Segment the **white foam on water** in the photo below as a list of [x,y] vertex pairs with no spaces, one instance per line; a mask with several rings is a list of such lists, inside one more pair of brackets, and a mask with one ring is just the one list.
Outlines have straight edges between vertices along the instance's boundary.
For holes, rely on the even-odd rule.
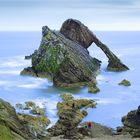
[[45,89],[47,84],[47,86],[49,86],[53,85],[51,84],[53,83],[47,80],[48,79],[35,78],[31,78],[31,82],[30,80],[23,84],[17,85],[17,87],[24,88],[30,88],[28,89],[37,88],[44,88]]
[[122,102],[122,100],[118,99],[104,98],[98,98],[97,102],[96,100],[97,104],[107,105],[110,104],[118,104]]
[[32,101],[35,102],[37,106],[39,106],[41,108],[46,108],[47,117],[50,119],[51,123],[48,127],[50,127],[55,124],[58,119],[57,116],[57,107],[58,99],[54,98],[56,99],[52,98],[46,98],[48,99],[44,98],[40,98],[42,99],[37,99]]
[[103,75],[98,75],[97,77],[97,81],[100,80],[104,80],[105,79]]
[[0,70],[0,74],[6,74],[15,75],[19,75],[20,74],[20,70],[13,70],[7,69],[9,70]]
[[83,96],[73,95],[75,99],[86,99],[90,100],[90,99],[95,101],[97,104],[107,105],[110,104],[119,104],[123,102],[128,102],[123,100],[125,99],[117,98],[119,99],[116,99],[112,98],[114,99],[110,98],[95,98],[93,99],[93,97],[83,97],[85,96],[81,97]]
[[0,86],[6,85],[10,83],[9,81],[4,81],[0,80]]
[[20,67],[23,66],[21,67],[26,66],[31,64],[30,60],[26,60],[25,61],[24,56],[13,56],[15,57],[4,58],[0,60],[0,68],[11,68]]

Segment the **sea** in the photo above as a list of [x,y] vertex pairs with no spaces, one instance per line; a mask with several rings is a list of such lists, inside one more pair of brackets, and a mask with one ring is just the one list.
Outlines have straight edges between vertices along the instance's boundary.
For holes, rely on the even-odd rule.
[[[54,87],[52,81],[46,79],[28,76],[21,76],[20,73],[24,68],[31,65],[31,60],[24,60],[25,55],[29,55],[33,53],[35,49],[39,47],[41,40],[41,32],[32,32],[28,31],[22,32],[14,32],[0,32],[0,98],[1,98],[9,102],[15,107],[16,103],[23,103],[26,101],[34,101],[39,106],[45,106],[46,110],[46,114],[50,119],[53,125],[58,119],[56,106],[58,101],[61,101],[60,94],[67,93],[71,93],[76,98],[81,98],[92,99],[97,102],[97,107],[93,109],[88,109],[88,116],[82,121],[93,121],[114,128],[118,126],[122,125],[121,120],[122,116],[126,115],[130,111],[136,109],[140,104],[140,74],[139,76],[140,68],[140,32],[136,31],[95,31],[96,36],[114,52],[130,69],[130,70],[123,72],[110,72],[106,70],[107,65],[108,61],[106,57],[102,51],[93,43],[88,49],[91,56],[95,57],[102,61],[101,69],[100,73],[97,77],[98,85],[101,91],[99,93],[95,94],[88,93],[88,89],[85,87],[76,88],[67,90]],[[119,86],[118,83],[124,79],[127,79],[132,82],[130,87]],[[17,112],[19,111],[17,108]]]

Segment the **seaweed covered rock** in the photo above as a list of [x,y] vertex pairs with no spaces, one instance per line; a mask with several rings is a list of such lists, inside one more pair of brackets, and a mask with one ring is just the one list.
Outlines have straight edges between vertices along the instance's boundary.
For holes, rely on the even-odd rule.
[[32,139],[30,140],[34,139],[38,139],[28,130],[28,128],[18,117],[16,113],[14,108],[7,102],[3,101],[5,100],[0,99],[0,139],[3,140],[16,140],[18,139],[23,140]]
[[41,44],[38,50],[36,50],[32,56],[32,67],[26,68],[20,73],[23,74],[28,74],[35,75],[41,77],[49,77],[53,79],[54,85],[62,87],[66,86],[70,86],[79,85],[76,83],[82,84],[82,85],[94,79],[95,79],[100,67],[100,61],[96,59],[91,57],[86,49],[85,50],[82,46],[75,42],[70,40],[64,36],[59,32],[54,31],[50,30],[47,26],[44,26],[42,30],[42,39]]
[[[48,140],[49,138],[48,134],[47,136],[47,131],[46,129],[50,122],[48,118],[45,116],[34,116],[23,114],[16,114],[16,112],[14,108],[7,102],[3,101],[5,100],[0,99],[0,140],[41,140]],[[21,108],[22,108],[21,105],[23,104],[16,104]],[[31,102],[28,104],[33,105]]]
[[58,112],[57,113],[59,117],[59,119],[56,123],[55,125],[48,129],[48,133],[49,131],[51,135],[54,136],[64,135],[64,138],[69,139],[79,139],[83,138],[83,135],[77,130],[79,129],[78,126],[83,119],[87,114],[86,110],[84,109],[92,107],[96,107],[96,105],[94,101],[93,100],[81,99],[74,99],[72,95],[68,94],[63,94],[65,95],[61,95],[62,99],[62,102],[59,102],[57,105]]
[[79,21],[74,19],[69,19],[67,20],[63,23],[61,28],[60,31],[65,37],[80,44],[82,46],[87,49],[93,42],[103,51],[108,58],[108,59],[109,65],[108,63],[107,69],[111,71],[121,71],[128,70],[129,68],[121,62],[121,61],[111,50],[96,37],[86,26]]
[[96,93],[100,92],[100,90],[97,86],[97,84],[96,80],[91,81],[88,85],[88,92],[91,93]]
[[34,115],[45,115],[46,111],[46,108],[45,107],[41,107],[37,106],[35,102],[31,101],[27,101],[23,104],[19,103],[15,104],[17,105],[15,106],[19,109],[24,113],[25,110],[29,110],[30,113]]
[[48,134],[46,130],[47,126],[50,124],[50,120],[45,116],[33,116],[25,114],[19,114],[18,116],[20,120],[21,120],[25,123],[28,128],[29,131],[35,135],[36,135],[37,138],[42,140],[44,137],[44,140],[47,136],[48,138]]
[[127,86],[131,86],[131,85],[130,81],[129,81],[125,79],[123,80],[118,84],[120,85]]
[[137,110],[130,111],[127,115],[122,118],[122,122],[124,126],[122,127],[118,127],[118,133],[121,134],[129,133],[134,137],[140,137],[140,105]]

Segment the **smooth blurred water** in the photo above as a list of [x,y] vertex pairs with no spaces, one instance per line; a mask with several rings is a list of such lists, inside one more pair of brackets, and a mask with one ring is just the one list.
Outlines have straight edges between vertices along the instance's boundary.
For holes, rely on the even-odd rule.
[[[114,128],[117,126],[121,125],[121,117],[131,110],[136,109],[140,103],[140,78],[139,74],[140,66],[140,32],[96,32],[96,35],[116,54],[117,54],[122,61],[129,66],[130,70],[125,72],[118,72],[120,73],[110,72],[106,71],[107,61],[105,56],[100,49],[93,44],[89,49],[90,54],[95,57],[102,60],[101,74],[97,77],[98,81],[98,85],[101,90],[98,94],[89,94],[87,88],[79,88],[73,89],[66,91],[63,89],[58,89],[52,86],[52,82],[46,79],[37,78],[33,77],[25,76],[20,76],[20,71],[25,67],[30,65],[30,60],[24,60],[24,56],[30,54],[39,47],[41,36],[41,32],[0,32],[0,98],[1,98],[9,102],[13,105],[17,103],[31,100],[36,102],[39,104],[46,102],[47,114],[53,123],[57,120],[56,111],[56,104],[60,99],[59,94],[67,92],[71,93],[77,98],[88,98],[96,100],[98,104],[96,109],[88,109],[89,115],[84,119],[87,121],[94,121]],[[119,86],[118,83],[125,78],[131,81],[132,85],[131,87],[127,87]]]

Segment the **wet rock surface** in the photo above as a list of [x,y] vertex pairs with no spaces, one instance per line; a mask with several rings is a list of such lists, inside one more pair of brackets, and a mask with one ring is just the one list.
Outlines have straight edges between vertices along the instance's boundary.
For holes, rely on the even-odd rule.
[[43,35],[42,39],[41,44],[38,50],[36,50],[32,56],[32,67],[26,68],[20,73],[23,74],[27,74],[31,73],[31,75],[35,75],[41,77],[51,77],[52,80],[53,78],[54,85],[61,87],[70,86],[76,84],[78,85],[85,84],[96,78],[96,76],[99,71],[100,65],[100,61],[91,57],[88,53],[89,52],[80,45],[75,42],[68,39],[58,32],[50,30],[46,25],[43,29],[42,33]]
[[108,58],[109,65],[108,63],[107,69],[113,71],[121,71],[128,70],[129,68],[121,62],[121,60],[104,44],[83,24],[80,21],[72,19],[67,19],[63,24],[60,30],[61,31],[54,31],[45,26],[42,29],[42,40],[40,46],[32,55],[28,56],[25,57],[28,58],[26,59],[31,58],[32,63],[31,67],[28,67],[24,69],[21,73],[21,75],[30,75],[40,77],[45,77],[49,78],[53,80],[55,86],[62,87],[71,87],[76,86],[87,85],[87,83],[95,79],[96,79],[97,73],[99,72],[100,66],[101,61],[91,57],[88,52],[87,49],[93,42],[105,53]]
[[96,80],[93,81],[88,84],[88,92],[91,93],[96,93],[100,92],[100,90],[97,86],[97,84]]
[[120,85],[127,86],[131,86],[131,84],[129,80],[123,79],[125,80],[123,80],[118,84]]
[[27,126],[23,124],[21,120],[18,117],[16,113],[14,108],[7,102],[3,101],[5,100],[0,99],[0,139],[5,140],[3,139],[7,140],[22,139],[20,140],[32,139],[36,139],[36,137],[29,131]]
[[94,101],[93,100],[81,99],[74,99],[72,95],[68,94],[63,94],[65,95],[61,95],[62,99],[62,102],[59,102],[57,105],[58,112],[57,113],[59,117],[59,119],[56,123],[55,125],[48,129],[48,131],[51,135],[52,136],[56,136],[63,135],[63,138],[70,139],[81,139],[83,138],[83,134],[79,132],[79,130],[78,126],[85,116],[87,116],[86,108],[96,107],[96,105]]
[[118,131],[119,134],[124,134],[128,133],[132,135],[134,137],[140,137],[140,105],[137,110],[131,111],[125,116],[122,118],[122,122],[124,126],[122,127],[118,127],[117,131]]
[[[41,115],[37,116],[33,116],[25,114],[16,114],[14,107],[12,107],[9,103],[4,101],[5,100],[0,99],[0,139],[3,140],[38,140],[49,139],[49,137],[47,134],[47,133],[46,129],[50,122],[48,118],[45,116]],[[17,108],[18,107],[21,109],[23,109],[23,105],[22,107],[21,104],[17,104]],[[32,106],[34,105],[33,102],[28,102],[28,105]]]

